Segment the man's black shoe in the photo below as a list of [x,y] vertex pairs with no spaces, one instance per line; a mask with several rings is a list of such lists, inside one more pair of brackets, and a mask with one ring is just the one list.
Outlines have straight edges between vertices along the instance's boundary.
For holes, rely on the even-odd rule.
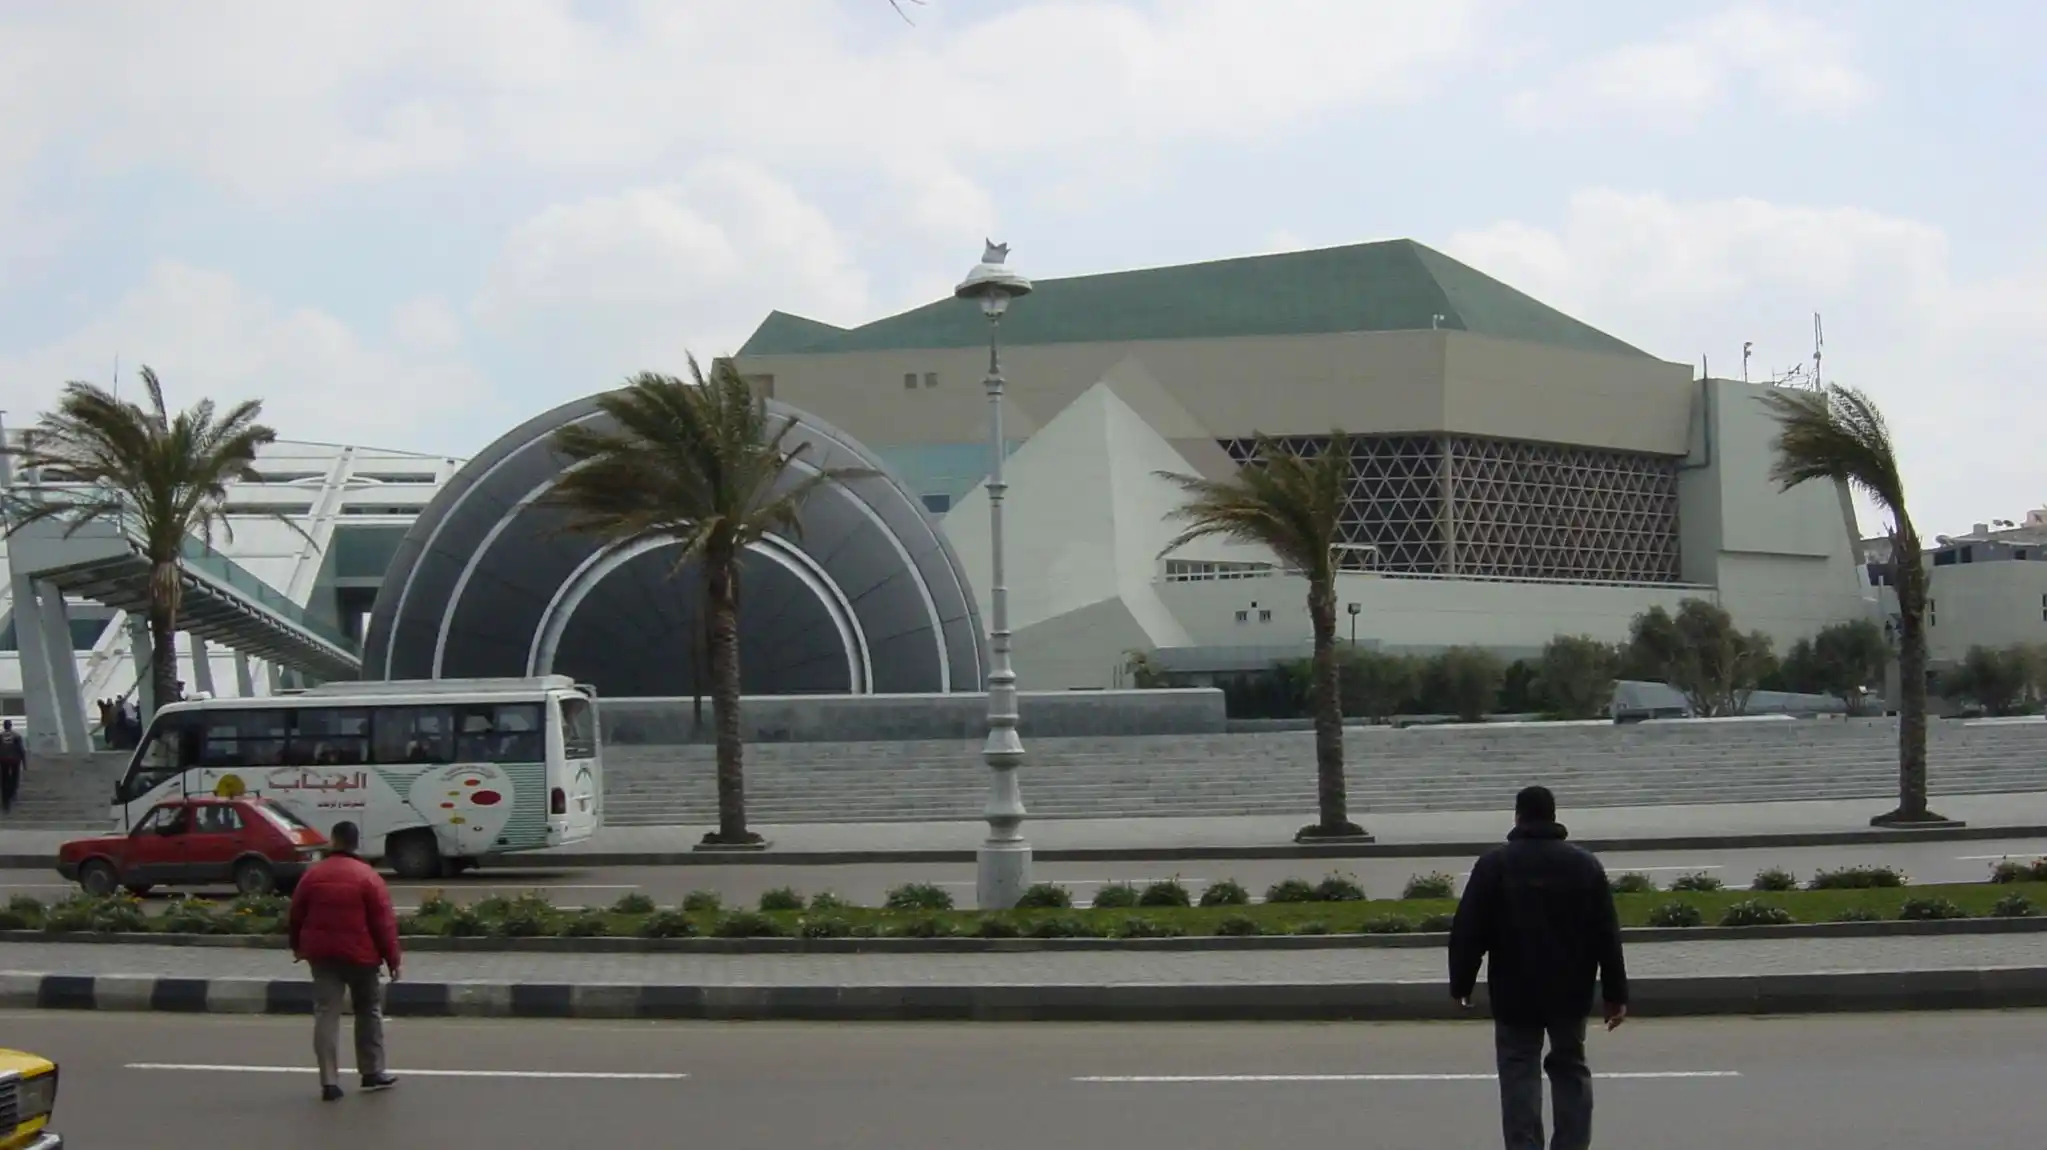
[[398,1078],[388,1073],[373,1075],[364,1075],[361,1081],[361,1088],[366,1092],[375,1092],[389,1089],[397,1084]]
[[323,1085],[321,1094],[322,1102],[332,1102],[341,1100],[344,1095],[342,1088],[337,1085]]

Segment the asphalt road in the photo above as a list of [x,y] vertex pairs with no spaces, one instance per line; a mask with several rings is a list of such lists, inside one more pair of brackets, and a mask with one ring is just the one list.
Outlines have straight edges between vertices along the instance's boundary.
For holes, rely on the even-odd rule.
[[[673,905],[692,889],[716,890],[730,905],[751,905],[763,891],[789,884],[807,896],[826,889],[857,904],[878,905],[889,888],[910,881],[934,882],[950,888],[963,906],[974,898],[974,869],[971,863],[948,864],[885,864],[811,867],[721,865],[697,867],[585,868],[539,865],[488,869],[430,883],[393,883],[395,900],[402,909],[415,906],[423,890],[440,889],[461,900],[539,890],[561,906],[603,906],[637,890],[664,905]],[[1682,874],[1701,871],[1718,876],[1730,886],[1746,886],[1759,869],[1780,865],[1805,878],[1818,869],[1868,863],[1902,867],[1915,884],[1985,880],[1992,861],[2005,856],[2030,860],[2047,853],[2047,840],[1916,843],[1751,850],[1613,853],[1602,856],[1610,872],[1642,871],[1664,886]],[[1315,880],[1332,871],[1356,876],[1373,898],[1398,897],[1409,876],[1438,870],[1462,876],[1473,860],[1460,856],[1433,859],[1253,860],[1190,860],[1175,862],[1066,862],[1037,864],[1035,878],[1067,884],[1081,901],[1104,883],[1178,878],[1194,889],[1224,878],[1235,878],[1259,897],[1271,883],[1290,876]],[[21,893],[49,901],[72,891],[52,870],[0,870],[0,898]]]
[[[325,1105],[317,1101],[305,1019],[0,1013],[5,1042],[56,1058],[62,1067],[58,1123],[72,1144],[188,1150],[287,1143],[301,1150],[420,1145],[456,1150],[525,1146],[662,1147],[680,1143],[796,1150],[1039,1150],[1050,1141],[1075,1150],[1198,1150],[1270,1145],[1482,1147],[1499,1145],[1488,1030],[1484,1025],[852,1026],[398,1022],[389,1032],[397,1090]],[[2047,1014],[2011,1013],[1636,1023],[1593,1039],[1596,1088],[1599,1145],[1704,1150],[1747,1145],[1820,1149],[2038,1146],[2047,1106],[2037,1091],[2036,1053],[2047,1043]]]

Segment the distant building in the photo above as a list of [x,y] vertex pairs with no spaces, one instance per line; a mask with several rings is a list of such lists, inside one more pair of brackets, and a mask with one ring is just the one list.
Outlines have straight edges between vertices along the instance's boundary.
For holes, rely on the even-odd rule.
[[[1246,669],[1307,650],[1303,582],[1252,547],[1205,541],[1161,557],[1179,495],[1156,471],[1227,476],[1262,432],[1311,448],[1338,427],[1356,436],[1341,588],[1343,637],[1409,650],[1473,643],[1520,655],[1562,632],[1621,639],[1637,612],[1702,596],[1786,645],[1830,622],[1868,616],[1875,604],[1862,574],[1853,509],[1845,490],[1817,483],[1780,493],[1768,477],[1774,423],[1758,400],[1768,386],[1696,377],[1690,365],[1662,361],[1422,245],[1398,241],[1037,282],[1001,326],[1008,389],[1009,583],[1021,681],[1038,688],[1115,686],[1128,650],[1150,651],[1165,669]],[[760,390],[842,427],[889,463],[943,525],[981,596],[988,583],[986,325],[975,308],[947,299],[847,330],[777,311],[763,322],[735,359]]]
[[[1967,535],[1938,535],[1922,555],[1928,571],[1927,631],[1930,660],[1936,664],[1957,662],[1974,646],[2003,647],[2018,643],[2047,643],[2047,509],[2029,511],[2022,521],[2003,520],[1975,524]],[[1886,620],[1895,617],[1897,608],[1888,573],[1891,552],[1888,539],[1881,537],[1862,542],[1869,582],[1880,591],[1880,608]]]

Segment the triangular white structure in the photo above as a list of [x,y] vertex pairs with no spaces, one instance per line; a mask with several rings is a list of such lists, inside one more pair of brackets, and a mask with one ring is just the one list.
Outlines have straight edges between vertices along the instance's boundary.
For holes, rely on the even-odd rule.
[[[1138,650],[1192,645],[1193,639],[1160,600],[1155,582],[1164,570],[1158,554],[1179,529],[1168,517],[1183,501],[1181,491],[1156,472],[1200,473],[1120,392],[1128,386],[1153,418],[1172,422],[1176,405],[1133,363],[1127,362],[1081,395],[1020,447],[1005,463],[1006,569],[1018,672],[1021,682],[1056,682],[1063,686],[1110,686],[1119,670],[1113,661],[1095,668],[1103,650]],[[987,491],[984,483],[951,508],[945,519],[946,534],[963,562],[987,618],[991,580]],[[1177,551],[1174,558],[1242,563],[1272,563],[1270,552],[1220,540],[1204,540]],[[1089,665],[1071,665],[1077,656]]]

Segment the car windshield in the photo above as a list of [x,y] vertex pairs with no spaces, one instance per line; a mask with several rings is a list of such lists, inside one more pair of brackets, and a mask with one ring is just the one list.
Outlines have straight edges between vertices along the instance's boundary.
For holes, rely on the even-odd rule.
[[258,806],[260,810],[282,829],[288,832],[310,828],[310,826],[279,804],[266,800]]

